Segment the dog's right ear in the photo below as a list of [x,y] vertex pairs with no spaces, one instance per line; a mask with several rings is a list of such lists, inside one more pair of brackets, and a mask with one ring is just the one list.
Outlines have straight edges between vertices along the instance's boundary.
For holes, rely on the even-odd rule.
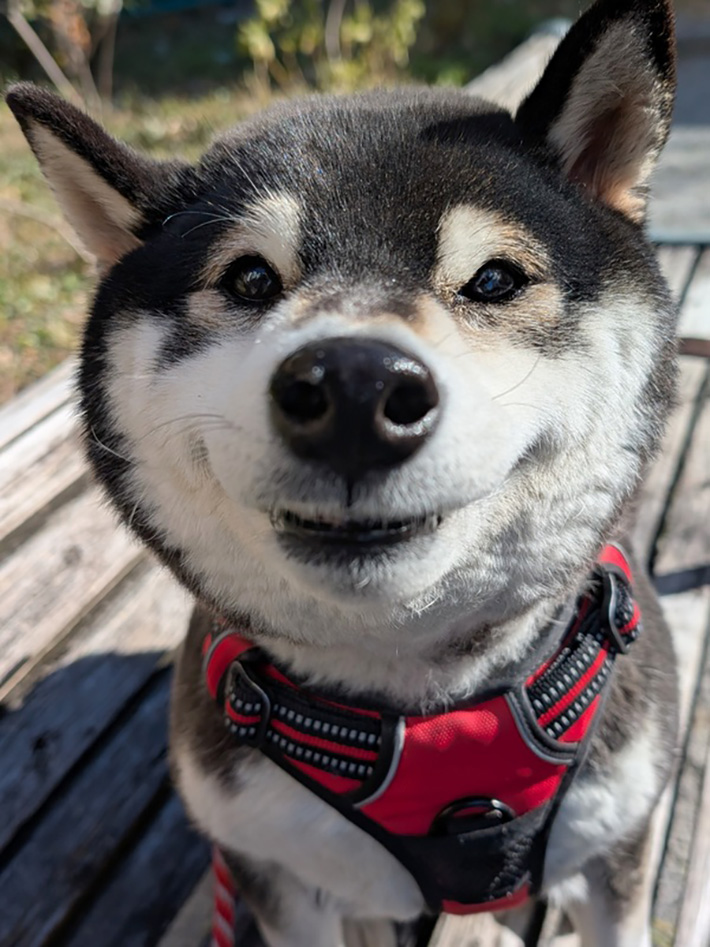
[[67,219],[89,251],[96,256],[101,267],[107,268],[141,244],[143,234],[186,201],[196,187],[196,175],[191,166],[177,161],[157,162],[140,156],[127,146],[115,140],[99,125],[78,109],[59,97],[30,83],[20,83],[10,88],[5,99],[18,121]]
[[588,195],[639,221],[643,219],[646,201],[645,184],[669,132],[676,80],[675,63],[674,20],[671,0],[599,0],[576,22],[559,45],[538,84],[518,110],[516,121],[529,142],[543,144],[557,159],[564,175],[584,187]]

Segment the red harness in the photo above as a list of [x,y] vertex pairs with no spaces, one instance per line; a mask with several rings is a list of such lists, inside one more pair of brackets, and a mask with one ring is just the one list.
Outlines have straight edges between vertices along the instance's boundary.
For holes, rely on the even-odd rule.
[[237,742],[258,749],[392,852],[417,881],[431,911],[464,914],[502,909],[521,903],[541,885],[546,839],[562,798],[580,764],[617,654],[624,653],[640,631],[640,612],[631,594],[631,571],[624,553],[615,546],[604,547],[587,593],[583,594],[554,654],[521,681],[502,685],[491,693],[442,712],[426,715],[402,715],[365,700],[356,704],[305,689],[284,675],[251,643],[218,621],[204,644],[207,687],[223,713],[226,726]]

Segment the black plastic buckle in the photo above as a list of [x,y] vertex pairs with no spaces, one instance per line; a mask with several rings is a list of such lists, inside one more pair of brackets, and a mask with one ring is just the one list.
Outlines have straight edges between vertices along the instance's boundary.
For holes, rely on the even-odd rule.
[[[249,670],[242,661],[236,660],[231,665],[227,674],[226,685],[226,699],[231,702],[231,694],[246,690],[247,695],[251,693],[254,703],[260,703],[259,714],[259,722],[253,725],[256,732],[252,735],[247,735],[240,737],[240,741],[253,748],[261,748],[266,740],[272,709],[271,701],[267,693],[254,678]],[[244,708],[238,708],[232,704],[234,711],[249,714]]]
[[603,597],[601,612],[602,627],[619,653],[626,654],[629,650],[630,641],[626,639],[621,632],[616,620],[617,610],[619,603],[619,584],[626,581],[609,569],[602,569]]
[[[499,800],[486,797],[468,797],[456,801],[445,807],[435,818],[432,824],[430,835],[439,836],[453,836],[495,827],[505,824],[515,818],[515,813],[513,809]],[[466,815],[466,810],[473,810]]]

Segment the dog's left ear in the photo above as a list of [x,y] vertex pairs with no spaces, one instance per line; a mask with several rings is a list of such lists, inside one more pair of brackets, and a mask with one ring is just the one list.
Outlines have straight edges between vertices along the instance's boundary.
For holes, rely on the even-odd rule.
[[515,119],[528,140],[544,142],[556,156],[566,177],[586,187],[589,194],[636,221],[643,220],[646,206],[645,184],[668,136],[676,85],[674,23],[671,0],[598,0],[574,25],[558,47],[536,88],[521,105]]
[[184,206],[197,187],[197,174],[191,166],[181,161],[154,161],[138,154],[126,145],[116,140],[84,113],[56,95],[29,83],[20,83],[10,88],[6,96],[7,103],[17,119],[67,219],[89,251],[93,253],[104,271],[141,245],[147,233],[178,207]]

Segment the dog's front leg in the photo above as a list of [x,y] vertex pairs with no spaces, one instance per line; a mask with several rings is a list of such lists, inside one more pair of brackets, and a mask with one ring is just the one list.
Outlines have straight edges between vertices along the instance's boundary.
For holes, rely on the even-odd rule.
[[252,912],[267,947],[345,947],[341,910],[334,898],[321,890],[304,884],[294,874],[278,865],[260,862],[224,853],[240,895]]
[[582,947],[651,947],[651,904],[653,889],[653,868],[648,837],[603,859],[596,860],[583,871],[588,895],[584,901],[572,902],[566,907],[581,937]]

